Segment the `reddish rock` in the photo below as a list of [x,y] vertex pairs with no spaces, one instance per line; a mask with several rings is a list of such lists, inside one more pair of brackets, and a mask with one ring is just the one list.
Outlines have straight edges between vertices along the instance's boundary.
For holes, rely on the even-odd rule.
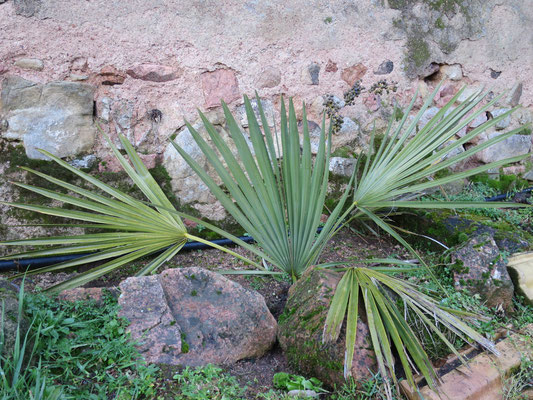
[[502,257],[500,253],[500,249],[491,235],[487,233],[476,236],[470,239],[457,250],[451,254],[451,261],[457,265],[454,271],[454,284],[457,289],[468,289],[470,293],[480,295],[489,307],[501,307],[507,312],[513,311],[513,306],[512,299],[514,291],[514,286],[506,268],[506,262]]
[[116,69],[114,66],[109,65],[102,68],[96,79],[99,84],[106,85],[115,85],[122,84],[126,78],[126,74]]
[[179,71],[173,67],[169,66],[156,64],[149,64],[140,64],[135,66],[128,70],[127,69],[127,74],[136,79],[155,82],[166,82],[171,81],[177,79],[179,75]]
[[2,63],[0,63],[0,75],[1,75],[7,72],[8,70],[7,66]]
[[274,344],[278,325],[266,306],[264,298],[256,292],[248,290],[221,275],[200,268],[192,267],[184,269],[170,269],[157,276],[127,278],[120,286],[122,293],[118,303],[123,307],[120,314],[130,321],[130,329],[134,340],[144,339],[145,344],[140,350],[148,362],[195,366],[209,363],[222,364],[233,363],[241,359],[261,356]]
[[336,72],[338,71],[338,67],[336,63],[329,59],[325,67],[325,72]]
[[371,94],[364,97],[363,102],[368,109],[373,112],[378,110],[380,107],[380,101],[379,96],[372,94]]
[[344,69],[341,74],[341,78],[350,86],[353,86],[357,80],[361,79],[366,73],[368,69],[365,65],[360,63],[353,65]]
[[237,79],[234,71],[229,69],[219,69],[212,72],[206,72],[201,75],[202,86],[206,105],[208,108],[220,106],[221,100],[224,100],[227,104],[240,98],[240,93]]
[[434,99],[435,104],[436,103],[437,107],[442,107],[448,103],[453,97],[456,94],[457,90],[454,84],[447,84],[445,86],[444,84],[436,95]]
[[199,225],[197,223],[193,221],[186,218],[184,218],[183,221],[184,225],[188,228],[195,228]]
[[58,294],[58,299],[62,300],[74,302],[79,301],[90,300],[94,300],[98,304],[102,304],[104,296],[104,290],[107,290],[114,295],[118,295],[117,290],[112,288],[100,288],[102,287],[84,288],[80,287],[78,288],[65,290]]
[[[123,170],[122,166],[116,158],[112,155],[108,155],[102,159],[98,167],[99,172],[118,172]],[[157,154],[139,154],[140,158],[144,164],[148,169],[154,168],[159,162],[159,158]]]
[[145,359],[149,363],[170,364],[174,365],[181,364],[180,357],[186,350],[185,342],[182,342],[182,331],[171,312],[158,276],[132,277],[128,278],[120,284],[121,295],[118,302],[121,307],[119,315],[126,318],[130,321],[129,330],[132,339],[140,343],[137,347]]
[[[329,386],[341,386],[345,382],[343,373],[345,353],[345,332],[343,328],[336,343],[322,344],[322,336],[324,324],[335,289],[342,276],[342,273],[317,269],[309,269],[304,274],[290,289],[284,313],[279,317],[278,340],[292,366],[300,373],[318,378]],[[370,378],[377,368],[375,357],[369,337],[369,330],[363,313],[358,322],[355,350],[351,372],[355,380]]]

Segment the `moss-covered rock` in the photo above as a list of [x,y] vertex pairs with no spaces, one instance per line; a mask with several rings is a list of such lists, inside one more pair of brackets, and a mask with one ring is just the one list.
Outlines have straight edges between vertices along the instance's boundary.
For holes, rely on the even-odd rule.
[[[344,326],[336,343],[328,344],[322,344],[322,336],[324,324],[332,297],[342,274],[335,272],[318,269],[309,269],[290,289],[284,312],[278,319],[278,339],[291,365],[302,374],[315,377],[332,387],[342,385],[344,381],[343,373],[345,353],[345,331]],[[369,331],[365,321],[359,319],[358,324],[357,335],[352,370],[352,375],[356,380],[365,379],[371,377],[371,371],[376,371],[376,361],[369,338]]]

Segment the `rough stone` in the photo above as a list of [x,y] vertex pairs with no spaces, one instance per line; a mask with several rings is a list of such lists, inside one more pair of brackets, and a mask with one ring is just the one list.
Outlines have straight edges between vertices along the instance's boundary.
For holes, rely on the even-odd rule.
[[260,74],[256,80],[256,86],[259,88],[273,88],[277,86],[281,83],[281,71],[277,68],[271,67],[267,67],[262,70]]
[[330,158],[329,170],[332,174],[340,176],[350,177],[353,173],[356,165],[356,160],[352,158],[334,157]]
[[108,85],[110,86],[123,84],[126,78],[126,74],[120,71],[115,67],[111,65],[107,65],[102,68],[96,78],[96,83],[103,85]]
[[41,7],[42,0],[13,0],[15,11],[17,15],[21,15],[25,17],[31,17],[38,13]]
[[523,179],[530,180],[528,181],[533,181],[533,169],[530,170],[523,175]]
[[333,62],[330,58],[327,63],[325,68],[325,72],[337,72],[338,70],[338,68],[337,63]]
[[93,167],[97,162],[97,158],[94,154],[90,154],[80,158],[69,161],[69,164],[76,168],[83,169],[89,169]]
[[516,254],[509,258],[507,268],[515,286],[516,291],[531,305],[533,305],[533,253],[529,252],[530,253],[522,253]]
[[453,81],[459,81],[463,78],[463,74],[462,69],[460,64],[456,64],[448,65],[444,65],[440,66],[440,72],[447,78]]
[[374,72],[375,75],[385,75],[389,74],[393,71],[394,67],[394,63],[390,60],[387,60],[382,62]]
[[[271,100],[263,99],[262,98],[261,103],[267,122],[270,127],[274,127],[275,117],[275,113],[274,106]],[[249,126],[246,111],[245,104],[239,106],[234,114],[236,118],[240,123],[243,128],[247,128]],[[256,99],[250,100],[254,114],[260,126],[262,126],[261,116],[260,115],[258,105]]]
[[54,82],[43,85],[28,81],[18,77],[8,77],[3,83],[1,95],[1,100],[4,117],[8,123],[8,129],[2,136],[11,140],[23,140],[27,156],[36,159],[48,159],[36,149],[45,149],[60,157],[75,156],[90,149],[94,145],[95,131],[92,119],[93,109],[93,98],[94,88],[89,85],[71,82]]
[[97,287],[85,288],[79,287],[77,288],[65,290],[59,293],[58,299],[71,302],[91,300],[98,304],[103,304],[105,291],[108,291],[114,298],[118,297],[119,293],[116,288],[107,288]]
[[0,318],[3,310],[3,326],[0,326],[3,330],[4,336],[4,345],[0,355],[4,357],[11,357],[12,352],[15,345],[16,335],[18,326],[20,325],[20,338],[24,338],[29,327],[29,322],[25,314],[22,314],[22,318],[18,325],[19,315],[18,310],[19,306],[18,295],[19,297],[18,289],[12,284],[5,279],[0,277]]
[[[494,127],[498,130],[502,130],[508,128],[511,122],[511,115],[507,115],[507,116],[498,122]],[[501,109],[496,109],[491,112],[494,118],[498,117],[503,114],[511,110],[508,108],[499,108]]]
[[[521,135],[517,134],[509,137],[477,153],[477,158],[484,163],[489,163],[511,157],[526,154],[530,152],[531,144],[531,135]],[[480,135],[480,141],[486,141],[504,133],[501,132],[488,132]]]
[[481,93],[483,90],[483,88],[479,86],[467,86],[458,98],[457,101],[458,103],[462,103],[464,102],[473,95]]
[[356,81],[361,79],[366,73],[368,69],[364,64],[358,63],[346,68],[344,68],[341,74],[341,78],[351,87],[355,84]]
[[506,312],[511,312],[513,309],[512,299],[514,291],[514,287],[506,268],[506,263],[500,254],[500,250],[493,238],[490,234],[477,235],[470,239],[458,249],[451,253],[451,259],[453,263],[458,262],[461,264],[454,273],[454,283],[457,289],[467,288],[471,293],[480,295],[486,302],[489,307],[497,307],[501,305]]
[[524,83],[520,82],[516,84],[515,84],[511,90],[506,98],[506,103],[511,107],[515,107],[519,104],[523,89],[523,84]]
[[199,268],[191,268],[165,270],[160,275],[128,278],[120,284],[121,294],[119,301],[121,308],[120,315],[128,319],[132,338],[143,342],[139,350],[149,363],[157,363],[187,366],[197,366],[209,363],[222,364],[230,364],[242,359],[261,356],[275,343],[277,325],[275,320],[268,310],[263,297],[256,292],[245,289],[238,284],[218,274]]
[[[344,384],[343,370],[345,347],[345,334],[343,329],[336,343],[322,344],[322,334],[325,321],[333,293],[342,275],[336,272],[316,269],[308,269],[299,280],[290,289],[284,312],[279,318],[278,340],[290,364],[300,373],[317,378],[329,386],[340,385]],[[377,367],[374,354],[369,338],[369,331],[363,314],[358,321],[356,342],[353,362],[351,373],[355,380],[368,379]]]
[[343,117],[343,121],[341,127],[338,132],[333,135],[332,142],[333,147],[336,148],[346,145],[355,141],[361,142],[362,137],[362,132],[361,127],[359,123],[347,117]]
[[146,64],[139,64],[127,70],[127,74],[136,79],[155,82],[166,82],[171,81],[177,79],[179,75],[179,71],[175,68],[170,66],[148,63]]
[[307,68],[308,73],[310,78],[310,81],[311,85],[318,85],[319,83],[319,79],[320,67],[321,66],[316,63],[311,63]]
[[206,108],[219,107],[221,99],[227,103],[230,103],[240,98],[240,92],[237,79],[234,71],[229,69],[218,69],[211,72],[206,72],[201,75],[202,86],[204,94]]
[[496,79],[501,75],[502,71],[498,71],[494,70],[491,68],[490,69],[490,75],[492,79]]
[[34,58],[22,58],[17,60],[14,64],[16,66],[22,69],[31,70],[41,71],[44,67],[44,64],[42,60]]

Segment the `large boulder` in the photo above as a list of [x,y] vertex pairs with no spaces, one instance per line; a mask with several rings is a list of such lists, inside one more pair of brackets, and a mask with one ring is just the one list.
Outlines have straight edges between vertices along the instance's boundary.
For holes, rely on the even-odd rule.
[[4,340],[4,344],[1,355],[4,356],[11,357],[12,352],[15,344],[17,330],[20,326],[20,338],[23,340],[29,328],[29,322],[25,315],[23,315],[19,322],[19,294],[17,288],[5,279],[0,278],[0,319],[3,312],[3,322],[0,320],[0,329],[3,329]]
[[9,140],[22,140],[28,157],[35,159],[48,159],[43,155],[36,149],[45,149],[62,158],[76,155],[90,150],[94,143],[96,130],[93,121],[93,105],[94,87],[83,83],[61,81],[48,83],[43,85],[32,82],[16,76],[9,76],[3,82],[0,100],[0,109],[3,115],[1,119],[5,121],[7,128],[3,129],[2,136]]
[[472,237],[451,254],[451,261],[458,265],[454,271],[454,283],[457,289],[468,289],[471,293],[480,295],[486,302],[489,307],[496,307],[500,306],[507,312],[513,311],[513,306],[512,299],[514,291],[514,286],[506,268],[506,263],[493,237],[489,233]]
[[[317,269],[309,269],[290,289],[285,311],[278,320],[279,325],[278,340],[285,353],[290,364],[300,373],[318,378],[329,386],[341,386],[344,382],[345,336],[344,327],[336,343],[322,344],[322,337],[324,324],[335,289],[342,276],[340,273]],[[377,368],[375,357],[369,337],[369,330],[366,322],[360,318],[358,322],[356,343],[351,373],[355,380],[368,379]]]
[[139,349],[148,362],[153,363],[192,366],[204,365],[209,363],[220,364],[229,364],[245,358],[259,357],[271,348],[276,338],[277,324],[267,307],[264,299],[259,293],[245,289],[237,283],[215,273],[201,268],[192,267],[184,269],[167,269],[159,275],[129,278],[120,284],[121,294],[119,302],[122,308],[119,314],[130,321],[129,329],[134,340],[141,342]]

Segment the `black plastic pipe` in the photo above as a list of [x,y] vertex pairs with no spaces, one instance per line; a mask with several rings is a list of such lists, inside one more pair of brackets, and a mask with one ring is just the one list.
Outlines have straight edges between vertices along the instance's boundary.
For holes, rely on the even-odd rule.
[[513,197],[520,194],[525,194],[533,192],[533,187],[531,187],[515,193],[510,192],[506,192],[506,193],[491,197],[486,197],[484,201],[491,202],[505,200],[511,197]]
[[[24,271],[28,268],[32,269],[46,266],[68,261],[87,256],[94,253],[86,253],[82,254],[77,254],[61,256],[46,257],[9,260],[0,261],[0,272],[15,270],[20,270]],[[200,250],[207,249],[212,247],[204,243],[192,241],[185,244],[180,251]],[[235,243],[228,239],[218,239],[210,241],[212,243],[221,246],[235,245]],[[247,243],[251,243],[255,240],[249,236],[242,236],[238,238]]]

